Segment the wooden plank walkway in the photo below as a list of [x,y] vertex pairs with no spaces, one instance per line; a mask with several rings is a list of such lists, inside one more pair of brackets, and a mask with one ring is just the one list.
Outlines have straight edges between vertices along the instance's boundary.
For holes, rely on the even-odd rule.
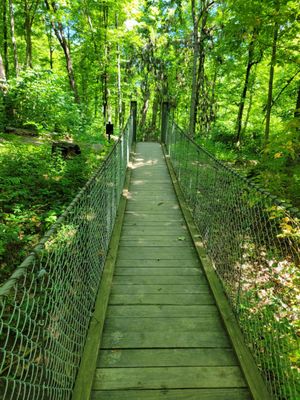
[[186,227],[159,144],[153,143],[139,143],[137,147],[127,204],[112,287],[91,398],[95,400],[209,400],[247,400],[251,399],[247,386],[223,324]]

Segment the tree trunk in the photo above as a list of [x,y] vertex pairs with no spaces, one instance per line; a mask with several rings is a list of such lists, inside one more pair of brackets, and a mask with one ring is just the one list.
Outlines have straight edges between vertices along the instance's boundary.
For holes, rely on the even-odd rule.
[[24,4],[25,18],[24,26],[25,30],[26,51],[26,67],[32,68],[32,25],[30,12],[30,8],[28,2],[28,0],[25,0]]
[[108,78],[108,65],[109,51],[107,38],[108,20],[108,7],[107,5],[103,5],[103,23],[105,36],[104,39],[104,72],[102,76],[103,96],[103,113],[104,121],[105,125],[110,119],[109,112],[109,99]]
[[[116,120],[118,122],[119,128],[120,130],[122,127],[122,83],[121,78],[122,80],[121,71],[121,50],[120,45],[118,40],[117,45],[117,63],[118,79],[117,86],[118,98],[116,110],[117,111]],[[118,14],[116,14],[116,29],[118,29]]]
[[300,118],[300,86],[299,84],[297,98],[296,103],[296,107],[294,115],[295,118]]
[[197,83],[197,79],[198,63],[200,51],[200,45],[198,35],[199,23],[199,19],[196,17],[195,0],[191,0],[191,4],[193,21],[193,64],[192,81],[192,85],[191,100],[190,107],[189,130],[190,137],[194,137],[195,133],[196,120],[197,110],[197,101],[198,95],[197,90],[198,88]]
[[[51,20],[51,24],[56,36],[64,52],[66,62],[66,66],[70,87],[74,95],[75,101],[76,103],[80,103],[80,100],[75,79],[74,71],[72,61],[69,45],[65,35],[63,26],[61,22],[56,20],[57,21]],[[52,2],[52,9],[55,14],[58,8]],[[45,0],[45,4],[48,10],[51,10],[48,0]]]
[[[205,103],[204,85],[205,73],[204,74],[205,66],[205,50],[206,30],[206,26],[210,8],[214,3],[214,1],[204,0],[200,1],[199,9],[197,13],[195,0],[191,0],[191,5],[193,24],[193,62],[192,83],[192,87],[190,109],[189,132],[190,136],[195,136],[195,131],[197,120],[197,114],[200,96]],[[199,33],[200,20],[201,22],[201,32]]]
[[[3,60],[0,52],[0,80],[1,82],[2,83],[6,81],[6,77],[4,65]],[[2,87],[2,86],[0,83],[0,87]]]
[[[272,53],[270,69],[269,78],[269,83],[268,96],[266,110],[266,114],[265,137],[265,146],[269,143],[270,130],[271,113],[273,98],[273,92],[274,72],[276,63],[277,53],[277,47],[279,27],[279,24],[277,20],[275,20],[273,36]],[[276,17],[277,19],[277,14],[279,11],[279,2],[277,2],[276,5]]]
[[157,120],[157,116],[159,108],[159,95],[156,95],[154,98],[153,102],[152,111],[152,117],[151,130],[154,131],[156,130]]
[[3,61],[7,80],[9,77],[9,71],[8,52],[8,38],[7,19],[7,0],[3,0],[3,46],[3,51],[4,59]]
[[17,44],[15,34],[15,23],[13,5],[13,0],[9,0],[10,17],[10,21],[11,37],[13,47],[14,61],[15,75],[18,76],[19,72],[19,64],[18,59]]
[[248,53],[248,59],[247,64],[244,84],[239,105],[239,109],[236,124],[236,142],[237,146],[240,146],[241,142],[241,137],[243,117],[245,102],[246,99],[249,86],[249,80],[252,67],[255,65],[254,59],[254,55],[255,45],[257,34],[258,32],[256,28],[254,28],[251,40],[249,44]]
[[249,121],[252,108],[253,104],[254,88],[255,81],[256,77],[256,73],[255,71],[255,76],[253,80],[253,82],[251,86],[249,100],[248,108],[246,114],[244,125],[242,129],[242,134],[241,132],[242,137],[244,137],[246,133]]
[[[148,84],[148,82],[147,81],[144,89],[143,92],[143,105],[141,111],[140,129],[144,131],[145,133],[147,114],[149,106],[150,92],[150,90]],[[144,134],[143,135],[144,137]]]

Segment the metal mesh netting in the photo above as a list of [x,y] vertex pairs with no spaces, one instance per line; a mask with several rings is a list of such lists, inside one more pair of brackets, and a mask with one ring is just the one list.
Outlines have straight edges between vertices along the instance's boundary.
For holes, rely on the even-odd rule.
[[122,135],[116,143],[105,161],[80,192],[57,222],[45,236],[33,252],[17,269],[10,278],[0,289],[0,398],[13,400],[22,399],[35,400],[70,399],[78,370],[97,293],[119,202],[124,183],[132,139],[132,118],[127,124]]
[[300,292],[300,221],[295,210],[288,210],[281,202],[221,163],[194,142],[175,124],[170,122],[167,133],[167,149],[181,187],[200,233],[202,240],[211,259],[244,334],[245,341],[250,349],[274,399],[290,399],[295,400],[300,398],[300,352],[299,343],[300,329],[299,308]]

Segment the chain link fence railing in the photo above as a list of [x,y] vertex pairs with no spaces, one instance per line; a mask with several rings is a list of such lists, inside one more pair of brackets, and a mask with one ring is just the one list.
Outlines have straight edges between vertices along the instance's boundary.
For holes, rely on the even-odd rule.
[[192,213],[203,242],[219,277],[245,337],[245,341],[251,352],[273,398],[283,400],[300,400],[300,349],[299,345],[300,329],[300,219],[296,209],[291,209],[271,195],[220,162],[204,149],[199,146],[174,123],[169,122],[167,130],[166,146],[180,185]]
[[64,213],[52,227],[29,256],[0,288],[0,399],[11,400],[65,400],[70,399],[78,370],[97,293],[121,194],[123,189],[132,141],[133,121],[131,117],[122,134],[101,166],[76,197]]

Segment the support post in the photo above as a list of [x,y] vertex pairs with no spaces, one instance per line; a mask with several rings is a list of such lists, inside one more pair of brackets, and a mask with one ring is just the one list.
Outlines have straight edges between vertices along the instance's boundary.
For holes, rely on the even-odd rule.
[[166,144],[167,132],[168,127],[169,109],[169,102],[163,102],[162,105],[161,130],[161,142],[162,144]]
[[134,144],[136,142],[137,124],[137,101],[131,101],[131,115],[130,113],[132,120],[132,126],[133,134],[132,139]]

